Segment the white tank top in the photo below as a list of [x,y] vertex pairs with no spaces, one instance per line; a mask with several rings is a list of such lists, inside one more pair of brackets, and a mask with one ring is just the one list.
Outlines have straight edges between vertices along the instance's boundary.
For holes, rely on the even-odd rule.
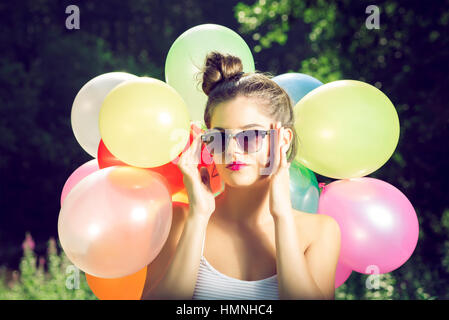
[[202,252],[196,284],[192,298],[194,300],[279,300],[278,289],[277,274],[265,279],[250,281],[242,280],[230,277],[221,273],[212,266],[205,258],[203,254],[204,250],[205,235],[204,237],[202,247]]

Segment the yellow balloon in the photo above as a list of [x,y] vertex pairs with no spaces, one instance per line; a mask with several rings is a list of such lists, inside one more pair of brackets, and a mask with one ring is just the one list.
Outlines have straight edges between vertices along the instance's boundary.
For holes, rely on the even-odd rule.
[[172,198],[172,202],[182,202],[187,204],[189,203],[188,198],[188,196],[185,190],[182,190],[172,195],[171,200]]
[[124,82],[116,87],[106,96],[100,109],[99,120],[100,135],[107,149],[116,157],[123,162],[132,166],[145,168],[161,166],[175,159],[187,145],[189,139],[190,123],[189,112],[183,99],[172,87],[160,80],[148,77],[139,77],[141,78]]
[[300,144],[295,159],[311,170],[321,175],[337,179],[344,179],[361,177],[369,174],[377,170],[391,157],[398,143],[400,127],[398,115],[394,106],[387,96],[375,87],[364,82],[353,80],[341,80],[325,84],[311,91],[294,106],[295,122],[295,128],[298,134]]

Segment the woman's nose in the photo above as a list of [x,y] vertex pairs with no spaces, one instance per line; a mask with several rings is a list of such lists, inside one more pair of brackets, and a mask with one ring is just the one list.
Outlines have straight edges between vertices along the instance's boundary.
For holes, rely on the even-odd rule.
[[235,138],[236,137],[231,138],[230,139],[227,146],[225,151],[226,155],[226,159],[228,162],[228,160],[232,162],[233,157],[232,159],[234,153],[242,153],[242,149],[241,151],[240,148]]

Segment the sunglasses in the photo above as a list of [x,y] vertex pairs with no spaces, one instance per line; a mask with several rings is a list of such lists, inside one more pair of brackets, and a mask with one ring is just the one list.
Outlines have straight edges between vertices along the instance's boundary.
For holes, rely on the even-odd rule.
[[269,134],[271,130],[264,130],[256,129],[244,130],[235,134],[229,133],[221,130],[213,129],[208,132],[202,135],[201,139],[205,144],[206,149],[211,155],[216,154],[220,154],[224,152],[228,145],[231,138],[235,138],[238,145],[240,149],[247,153],[253,153],[259,151],[262,147],[264,138]]

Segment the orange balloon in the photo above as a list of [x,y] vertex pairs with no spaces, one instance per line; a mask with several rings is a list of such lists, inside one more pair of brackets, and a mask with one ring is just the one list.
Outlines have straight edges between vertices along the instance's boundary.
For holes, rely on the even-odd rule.
[[87,282],[90,288],[97,298],[101,300],[140,300],[143,290],[147,275],[147,266],[146,266],[137,272],[127,276],[119,278],[101,278],[85,273]]

